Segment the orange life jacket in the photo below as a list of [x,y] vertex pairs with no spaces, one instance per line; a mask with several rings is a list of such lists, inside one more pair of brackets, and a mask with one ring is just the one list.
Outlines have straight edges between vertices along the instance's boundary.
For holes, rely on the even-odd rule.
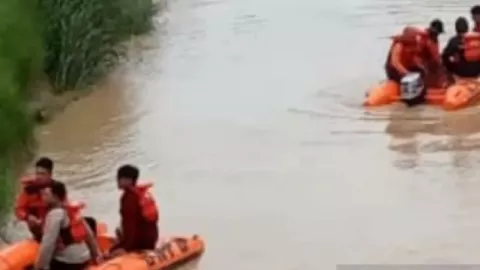
[[138,185],[134,187],[134,191],[137,195],[139,198],[139,202],[142,216],[148,221],[151,222],[157,222],[159,218],[159,214],[157,206],[155,201],[152,195],[148,190],[154,185],[150,183],[149,183],[147,184]]
[[431,39],[430,34],[428,29],[421,29],[414,27],[408,26],[403,29],[403,35],[408,36],[414,36],[416,41],[419,52],[419,56],[421,57],[424,62],[432,62],[437,64],[441,63],[439,47],[438,41]]
[[[420,53],[419,49],[418,44],[414,37],[410,36],[399,35],[392,37],[392,42],[389,55],[388,64],[394,66],[392,67],[398,68],[397,65],[401,65],[408,69],[417,67],[417,63],[419,58],[419,53]],[[400,59],[396,59],[394,55],[395,55],[394,50],[397,45],[401,45],[401,52]]]
[[60,248],[64,248],[69,245],[74,244],[81,243],[87,240],[89,232],[85,221],[81,213],[81,212],[85,207],[85,203],[68,203],[63,207],[67,211],[67,215],[70,221],[69,226],[65,228],[61,228],[60,232],[60,236],[57,245]]
[[480,33],[474,32],[470,32],[472,33],[465,34],[463,38],[464,48],[464,57],[467,62],[475,62],[480,61]]
[[40,193],[41,190],[49,185],[52,181],[44,182],[39,182],[34,175],[24,177],[20,180],[21,182],[22,190],[17,201],[17,207],[16,212],[19,217],[27,215],[33,215],[43,221],[48,211],[48,208]]
[[406,26],[402,31],[402,33],[391,37],[393,41],[392,43],[392,47],[398,43],[402,43],[404,53],[412,57],[414,54],[420,54],[422,50],[425,46],[425,43],[428,37],[428,32],[411,26]]

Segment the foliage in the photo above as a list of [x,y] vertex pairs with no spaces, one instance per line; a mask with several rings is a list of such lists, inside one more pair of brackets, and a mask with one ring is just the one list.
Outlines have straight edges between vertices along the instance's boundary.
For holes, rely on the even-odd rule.
[[36,9],[28,0],[1,0],[0,9],[0,133],[0,212],[5,211],[10,204],[15,185],[13,180],[14,170],[13,163],[16,152],[27,144],[31,138],[33,126],[33,122],[26,108],[26,103],[28,84],[33,75],[40,70],[43,59],[42,41],[37,22]]
[[121,43],[133,35],[147,32],[153,28],[152,19],[157,10],[152,0],[97,0],[93,1],[83,0],[40,0],[40,9],[45,20],[44,39],[47,54],[45,60],[45,71],[55,89],[60,91],[85,88],[101,78],[113,68],[124,54],[125,48]]

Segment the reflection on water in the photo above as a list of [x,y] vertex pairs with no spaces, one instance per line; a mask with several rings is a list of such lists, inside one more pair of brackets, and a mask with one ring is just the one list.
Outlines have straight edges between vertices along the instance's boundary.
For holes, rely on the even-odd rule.
[[412,168],[418,166],[419,157],[423,154],[431,154],[435,153],[450,156],[450,163],[453,168],[460,173],[467,171],[473,167],[471,152],[477,151],[480,146],[480,138],[478,134],[480,131],[480,125],[477,119],[479,115],[479,108],[473,108],[453,113],[446,113],[439,110],[424,107],[408,110],[402,107],[401,109],[392,111],[390,119],[386,128],[386,132],[392,136],[392,140],[390,144],[390,149],[401,153],[403,157],[396,164],[401,167],[407,164]]
[[477,153],[480,110],[475,108],[456,113],[449,113],[426,107],[409,110],[396,106],[366,111],[359,105],[368,86],[383,78],[382,66],[389,45],[387,37],[407,23],[425,25],[434,17],[443,18],[450,33],[456,16],[466,15],[474,1],[428,1],[358,0],[350,1],[276,0],[178,0],[170,3],[165,22],[152,37],[139,41],[129,63],[97,92],[73,105],[54,121],[40,130],[41,154],[51,155],[57,162],[56,176],[68,182],[74,196],[88,200],[90,213],[100,217],[113,226],[117,222],[118,197],[113,178],[116,167],[125,162],[140,164],[143,179],[154,181],[156,195],[162,207],[161,231],[165,234],[199,233],[207,239],[207,252],[200,264],[200,269],[332,269],[338,263],[476,263],[480,240],[480,198],[477,194],[480,184],[476,179],[480,159]]

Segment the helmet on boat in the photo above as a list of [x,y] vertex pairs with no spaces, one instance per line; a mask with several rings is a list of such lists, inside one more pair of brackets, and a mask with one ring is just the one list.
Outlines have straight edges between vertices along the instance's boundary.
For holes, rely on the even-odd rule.
[[402,100],[408,104],[412,101],[422,97],[422,93],[423,94],[425,90],[425,86],[423,81],[422,76],[419,72],[413,72],[408,74],[401,79],[400,88],[400,92]]

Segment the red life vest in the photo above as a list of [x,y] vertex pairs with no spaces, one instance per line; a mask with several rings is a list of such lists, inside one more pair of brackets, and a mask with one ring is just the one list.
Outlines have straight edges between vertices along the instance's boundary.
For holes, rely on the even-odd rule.
[[395,46],[399,45],[402,47],[401,52],[400,58],[399,60],[404,67],[408,69],[409,68],[415,68],[419,59],[420,51],[420,45],[417,35],[408,31],[404,31],[402,34],[391,37],[392,43],[389,52],[388,60],[388,65],[392,65],[397,62],[391,60],[393,51]]
[[34,175],[24,177],[20,180],[23,192],[20,196],[25,196],[27,203],[26,211],[28,215],[31,215],[36,217],[43,221],[48,211],[48,207],[46,203],[43,199],[41,195],[40,191],[48,186],[51,182],[51,180],[47,182],[39,182]]
[[470,32],[472,33],[465,34],[463,37],[464,53],[464,57],[467,62],[475,62],[480,61],[480,33],[474,32]]
[[60,248],[64,248],[69,245],[81,243],[87,240],[89,233],[86,223],[81,213],[81,212],[85,207],[85,203],[70,203],[65,204],[64,208],[66,211],[70,222],[69,226],[65,228],[61,228],[57,245]]
[[439,45],[438,40],[431,37],[429,29],[420,29],[413,27],[406,27],[405,31],[411,32],[411,34],[415,35],[418,43],[418,46],[422,60],[428,62],[433,61],[433,63],[439,64],[441,63],[440,56]]
[[145,220],[151,222],[157,222],[159,218],[159,212],[155,201],[152,195],[148,190],[154,185],[150,183],[149,183],[147,184],[138,185],[134,187],[134,191],[137,195],[139,199],[140,209],[141,207],[141,213]]

